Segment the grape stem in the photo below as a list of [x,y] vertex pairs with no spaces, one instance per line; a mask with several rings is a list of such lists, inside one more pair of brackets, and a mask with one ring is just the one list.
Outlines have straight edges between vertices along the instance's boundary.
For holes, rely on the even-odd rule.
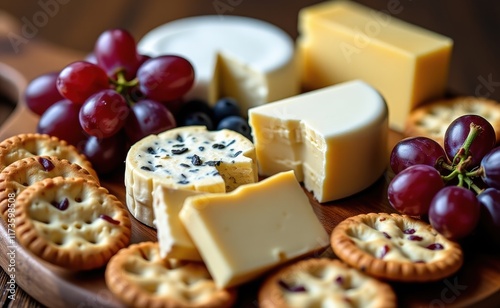
[[451,165],[447,164],[444,160],[440,161],[440,166],[447,170],[451,171],[451,173],[442,177],[443,181],[448,182],[453,179],[458,177],[458,182],[457,186],[464,187],[465,183],[470,189],[474,190],[478,194],[482,192],[482,189],[475,184],[471,178],[476,177],[481,175],[483,171],[481,168],[468,172],[465,168],[469,165],[472,158],[469,154],[469,150],[474,140],[482,130],[481,126],[471,123],[470,126],[470,130],[464,142],[456,154],[452,161]]
[[459,164],[461,164],[463,160],[467,158],[469,155],[469,150],[474,140],[482,130],[480,126],[473,123],[470,123],[470,130],[467,136],[467,137],[459,150],[453,159],[452,163],[453,165],[458,158],[459,160]]
[[124,95],[127,93],[126,89],[136,86],[139,82],[137,78],[135,78],[129,81],[126,80],[125,75],[125,70],[121,70],[117,72],[117,76],[116,80],[112,78],[110,78],[110,82],[114,85],[116,86],[116,91],[121,94]]
[[484,170],[483,167],[480,167],[476,169],[466,173],[465,175],[469,177],[480,177],[484,174]]

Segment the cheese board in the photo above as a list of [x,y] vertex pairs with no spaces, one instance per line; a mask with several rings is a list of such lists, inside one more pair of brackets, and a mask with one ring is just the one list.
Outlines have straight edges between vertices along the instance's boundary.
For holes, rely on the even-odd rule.
[[[122,305],[106,287],[102,269],[86,272],[72,272],[65,269],[56,267],[38,259],[15,242],[12,228],[2,221],[0,228],[0,264],[11,280],[3,288],[9,290],[14,282],[41,304],[51,307],[121,307]],[[479,238],[473,237],[462,243],[465,253],[465,264],[459,272],[452,276],[437,282],[425,284],[392,284],[398,296],[399,306],[409,307],[430,306],[447,306],[462,307],[474,305],[495,306],[500,300],[500,260],[498,252],[488,251],[489,246]],[[311,206],[328,233],[343,219],[358,214],[372,212],[395,212],[388,203],[386,194],[387,186],[393,175],[388,169],[373,185],[356,195],[336,201],[320,204],[307,192]],[[16,103],[16,107],[5,122],[0,124],[0,140],[16,134],[35,131],[38,118],[28,110],[22,98],[22,94],[28,80],[34,76],[25,72],[21,73],[15,67],[0,63],[0,93]],[[257,307],[257,292],[260,281],[259,279],[239,287],[239,297],[236,307]],[[101,179],[102,184],[125,203],[125,189],[122,169],[111,175]],[[131,243],[156,239],[156,231],[132,218],[133,226]],[[389,131],[388,152],[402,136],[397,132]],[[62,57],[52,63],[54,70],[67,63],[72,56]],[[321,255],[334,258],[332,250],[328,249]]]

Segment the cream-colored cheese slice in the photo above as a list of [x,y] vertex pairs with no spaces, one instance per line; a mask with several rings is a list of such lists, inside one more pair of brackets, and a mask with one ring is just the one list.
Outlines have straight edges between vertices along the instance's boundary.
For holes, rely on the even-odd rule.
[[141,53],[156,56],[163,54],[176,54],[184,57],[193,64],[195,71],[195,84],[186,97],[203,99],[213,104],[218,98],[225,96],[234,97],[240,104],[245,115],[248,108],[297,94],[300,90],[300,79],[294,43],[288,34],[275,26],[266,22],[250,18],[234,16],[213,16],[209,15],[180,19],[160,26],[146,34],[138,43],[138,48]]
[[189,126],[172,129],[157,135],[151,135],[141,140],[132,146],[126,157],[125,180],[127,206],[134,217],[145,224],[154,227],[153,197],[152,193],[157,186],[163,186],[168,188],[209,192],[224,192],[233,190],[240,185],[256,182],[258,178],[254,144],[244,136],[231,130],[207,131],[206,127],[200,126]]
[[371,85],[359,80],[355,80],[303,94],[254,108],[249,110],[249,122],[252,128],[260,174],[267,176],[289,170],[294,170],[298,178],[320,203],[350,196],[370,186],[383,174],[387,164],[388,110],[383,98]]
[[292,171],[280,173],[256,183],[244,185],[227,194],[206,194],[188,197],[179,215],[188,233],[192,238],[218,287],[229,287],[241,284],[257,277],[272,268],[292,259],[315,251],[329,244],[329,237],[313,210],[307,197]]
[[153,191],[153,209],[157,227],[157,236],[159,244],[160,254],[162,258],[172,258],[182,260],[202,261],[201,257],[196,247],[188,234],[179,218],[179,213],[183,206],[186,198],[192,196],[201,194],[203,193],[191,190],[176,189],[159,186]]

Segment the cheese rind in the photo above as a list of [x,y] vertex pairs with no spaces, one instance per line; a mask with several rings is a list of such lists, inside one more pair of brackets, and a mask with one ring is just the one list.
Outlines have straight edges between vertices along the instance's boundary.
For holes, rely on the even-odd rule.
[[216,102],[218,98],[225,96],[233,97],[238,101],[244,114],[248,108],[297,94],[300,90],[300,79],[294,43],[287,33],[267,22],[249,18],[236,16],[213,16],[209,15],[186,18],[167,23],[153,30],[145,35],[138,44],[138,49],[142,53],[154,56],[162,54],[175,54],[185,57],[193,64],[195,71],[195,84],[185,97],[189,99],[193,98],[205,100],[212,104]]
[[303,182],[306,189],[313,192],[316,199],[321,203],[346,197],[365,189],[376,181],[384,173],[387,163],[388,110],[383,98],[373,87],[359,79],[295,96],[249,110],[249,122],[252,128],[260,174],[267,176],[293,169],[299,181]]
[[207,192],[224,192],[233,190],[240,185],[256,182],[258,179],[255,149],[251,141],[239,133],[230,130],[208,131],[204,126],[189,126],[172,129],[156,135],[151,135],[134,144],[127,153],[125,173],[126,200],[128,208],[134,217],[148,226],[154,227],[153,197],[152,193],[157,186],[163,186],[171,188]]
[[291,170],[273,176],[256,183],[241,186],[232,192],[225,194],[206,194],[187,198],[179,215],[186,229],[195,243],[218,287],[228,287],[235,286],[255,278],[272,268],[287,261],[307,254],[327,246],[329,242],[329,237],[313,210],[307,197]]
[[299,15],[299,34],[298,45],[302,74],[302,81],[306,89],[315,89],[355,79],[361,79],[369,83],[382,93],[386,100],[390,110],[389,121],[391,128],[402,131],[410,110],[426,101],[442,96],[446,89],[449,65],[453,43],[451,39],[397,19],[385,13],[373,10],[351,1],[329,1],[300,10]]

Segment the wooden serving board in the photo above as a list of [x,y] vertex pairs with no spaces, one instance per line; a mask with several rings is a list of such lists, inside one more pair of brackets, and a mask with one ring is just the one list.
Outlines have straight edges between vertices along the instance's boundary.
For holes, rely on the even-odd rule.
[[[85,272],[72,272],[49,264],[37,258],[16,243],[11,243],[11,229],[2,221],[0,225],[0,265],[8,274],[15,273],[15,282],[35,299],[44,305],[51,307],[122,307],[121,303],[110,293],[105,284],[103,275],[104,269]],[[401,307],[436,307],[449,306],[462,307],[476,305],[496,307],[500,305],[500,254],[488,251],[489,245],[478,238],[473,238],[463,244],[465,255],[465,265],[458,273],[441,281],[425,284],[393,284]],[[362,213],[375,212],[394,212],[388,203],[386,194],[387,186],[393,174],[388,170],[380,179],[369,188],[354,196],[338,201],[320,204],[307,192],[312,207],[328,233],[341,221],[347,217]],[[22,132],[35,132],[38,118],[28,110],[22,98],[27,79],[10,66],[0,63],[0,93],[17,102],[17,106],[6,122],[0,125],[0,140]],[[240,287],[237,307],[257,307],[257,292],[260,281],[255,281]],[[103,185],[125,203],[125,189],[123,183],[123,172],[118,172],[110,177],[101,179]],[[138,242],[148,240],[156,240],[156,234],[154,230],[133,219],[132,242]],[[391,130],[388,152],[401,137]],[[334,257],[330,248],[323,255],[329,257]],[[11,267],[15,267],[15,272],[8,272]]]

